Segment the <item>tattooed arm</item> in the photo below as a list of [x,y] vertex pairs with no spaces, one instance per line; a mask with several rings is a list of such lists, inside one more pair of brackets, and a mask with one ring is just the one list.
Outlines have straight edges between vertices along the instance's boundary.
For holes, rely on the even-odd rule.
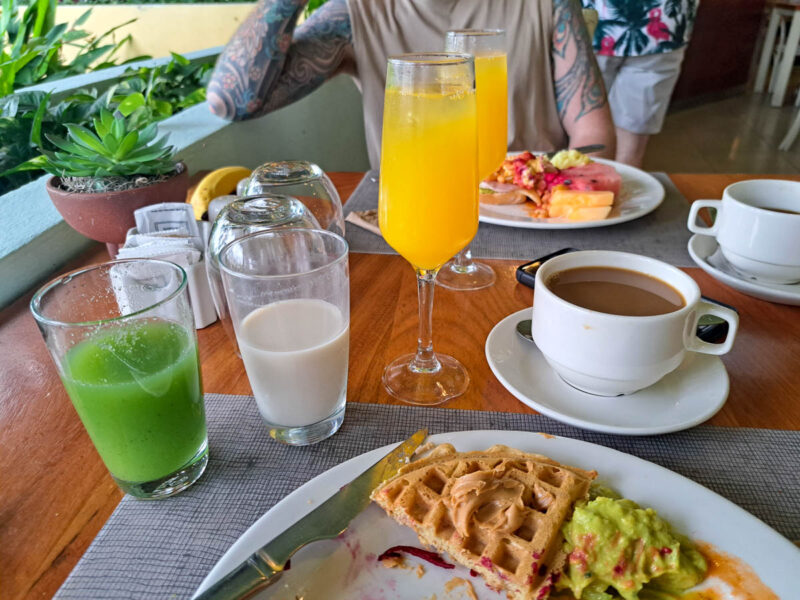
[[571,147],[599,143],[605,145],[605,150],[599,155],[614,158],[615,134],[605,90],[581,11],[580,3],[576,0],[553,0],[554,14],[554,28],[552,44],[552,54],[556,102],[562,124],[569,137]]
[[241,120],[265,114],[302,98],[317,88],[326,80],[339,72],[350,71],[353,65],[351,28],[346,0],[329,0],[295,31],[296,22],[308,0],[261,0],[254,11],[242,25],[219,57],[207,93],[209,107],[214,114],[229,120]]

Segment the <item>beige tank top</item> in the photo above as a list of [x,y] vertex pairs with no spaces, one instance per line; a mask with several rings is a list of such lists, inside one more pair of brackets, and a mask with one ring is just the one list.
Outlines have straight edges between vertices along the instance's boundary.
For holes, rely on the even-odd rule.
[[508,57],[509,104],[508,138],[510,150],[553,150],[566,147],[568,139],[558,115],[554,90],[551,57],[551,43],[553,31],[552,0],[348,0],[353,37],[357,82],[362,92],[367,145],[371,165],[374,169],[379,167],[386,67],[388,56],[402,53],[443,50],[445,34],[448,29],[499,28],[507,31]]

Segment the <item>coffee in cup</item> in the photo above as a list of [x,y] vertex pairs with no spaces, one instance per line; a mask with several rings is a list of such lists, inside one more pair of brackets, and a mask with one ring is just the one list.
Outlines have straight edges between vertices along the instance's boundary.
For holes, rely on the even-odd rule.
[[651,276],[624,268],[596,266],[598,267],[576,267],[553,274],[546,282],[547,287],[557,296],[568,302],[593,311],[624,316],[652,316],[672,312],[684,306],[685,301],[682,295],[669,284]]
[[[732,184],[724,190],[722,200],[699,200],[692,203],[687,227],[694,233],[715,237],[726,260],[735,268],[744,274],[768,283],[790,284],[800,282],[800,182],[777,180],[750,180]],[[717,209],[713,226],[707,227],[697,223],[698,211],[703,208]]]
[[[536,275],[536,289],[532,314],[532,337],[549,364],[568,384],[583,391],[602,396],[629,394],[654,384],[681,364],[687,351],[719,355],[730,351],[738,325],[738,316],[735,311],[702,299],[697,284],[684,272],[670,265],[645,256],[613,251],[581,251],[555,257],[542,264]],[[706,314],[716,316],[728,322],[729,330],[725,342],[711,345],[696,336],[699,318]]]

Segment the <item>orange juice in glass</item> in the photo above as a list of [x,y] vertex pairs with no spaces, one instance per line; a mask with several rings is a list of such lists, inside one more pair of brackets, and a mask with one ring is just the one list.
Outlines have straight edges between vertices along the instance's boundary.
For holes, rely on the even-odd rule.
[[505,159],[507,148],[508,113],[507,108],[507,60],[505,52],[475,57],[477,112],[478,116],[479,158],[479,178],[483,180],[492,174]]
[[386,89],[383,128],[379,215],[381,231],[387,242],[416,268],[429,271],[437,269],[470,241],[477,231],[478,215],[476,160],[476,106],[474,93],[455,87],[451,89],[427,90],[410,90],[391,88]]
[[438,404],[463,393],[469,385],[469,374],[456,359],[432,351],[432,306],[435,277],[442,264],[468,244],[476,232],[478,223],[477,114],[474,80],[474,61],[471,55],[438,53],[390,56],[387,71],[380,170],[379,217],[381,232],[388,243],[415,268],[418,279],[420,329],[417,352],[397,358],[384,370],[383,383],[390,394],[409,403],[428,405]]
[[[507,147],[508,92],[507,75],[507,59],[505,47],[505,34],[503,30],[456,30],[446,32],[446,50],[450,52],[461,52],[473,55],[475,63],[479,146],[478,175],[481,180],[492,174],[504,160]],[[444,266],[437,277],[437,283],[448,288],[460,290],[474,290],[488,287],[494,283],[495,275],[490,266],[473,261],[468,247],[466,247]]]

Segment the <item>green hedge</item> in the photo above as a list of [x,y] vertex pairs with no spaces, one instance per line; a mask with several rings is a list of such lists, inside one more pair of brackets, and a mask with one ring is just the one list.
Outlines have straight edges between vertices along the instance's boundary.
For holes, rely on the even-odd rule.
[[91,127],[94,119],[104,109],[114,112],[124,103],[137,108],[131,116],[140,122],[142,127],[157,122],[205,100],[205,90],[213,66],[209,63],[194,64],[181,55],[172,53],[172,60],[167,64],[154,67],[128,68],[121,80],[101,95],[95,89],[81,90],[59,101],[52,101],[49,93],[24,91],[0,98],[0,195],[17,188],[41,176],[45,172],[40,168],[42,149],[55,153],[59,149],[49,140],[51,136],[66,137],[68,123]]
[[213,3],[227,3],[238,2],[254,3],[258,0],[58,0],[59,5],[97,5],[128,4],[143,5],[152,4],[177,4],[181,3],[188,4]]

